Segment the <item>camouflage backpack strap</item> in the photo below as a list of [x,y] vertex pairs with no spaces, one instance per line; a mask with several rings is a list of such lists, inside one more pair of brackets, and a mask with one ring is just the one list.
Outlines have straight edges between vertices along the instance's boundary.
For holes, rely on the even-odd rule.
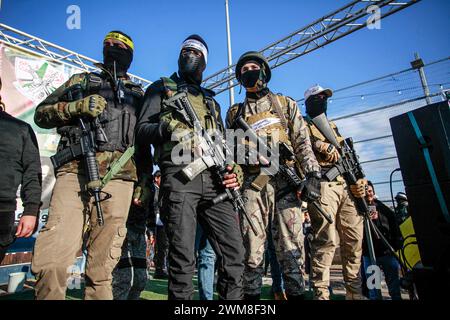
[[274,110],[280,119],[282,125],[286,132],[289,132],[288,121],[285,113],[283,109],[283,105],[285,110],[287,105],[287,101],[285,97],[281,95],[278,94],[276,95],[270,92],[269,95],[270,99],[275,110]]
[[229,126],[231,128],[233,127],[235,119],[236,119],[238,111],[240,104],[233,104],[229,109],[227,112],[226,118],[227,126]]

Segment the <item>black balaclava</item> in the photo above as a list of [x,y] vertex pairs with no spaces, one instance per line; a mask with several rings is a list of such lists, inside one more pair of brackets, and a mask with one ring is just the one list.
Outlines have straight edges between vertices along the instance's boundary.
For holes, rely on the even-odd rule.
[[[193,84],[200,85],[202,81],[203,71],[205,70],[206,66],[207,57],[205,57],[205,53],[207,54],[208,47],[206,43],[200,36],[196,35],[192,35],[184,40],[182,49],[187,48],[192,48],[202,53],[202,56],[196,56],[193,52],[188,52],[184,54],[180,53],[178,61],[179,75],[188,83]],[[197,46],[192,46],[188,44],[189,42],[203,46],[201,51]]]
[[323,113],[326,115],[327,111],[327,97],[323,97],[323,98],[317,94],[315,95],[311,95],[305,102],[306,109],[306,113],[312,118],[314,118],[319,115]]
[[[117,76],[125,76],[130,66],[133,59],[133,50],[127,46],[127,49],[121,48],[117,46],[104,46],[103,51],[104,65],[109,71],[114,72],[114,61],[115,63],[116,72]],[[118,33],[132,40],[129,36],[119,31],[113,31],[114,33]]]
[[254,60],[250,60],[245,63],[254,63],[260,66],[260,70],[251,70],[247,71],[241,75],[240,80],[241,84],[246,88],[254,88],[255,91],[246,91],[246,95],[251,98],[260,98],[268,93],[266,71],[265,73],[264,66],[260,63]]

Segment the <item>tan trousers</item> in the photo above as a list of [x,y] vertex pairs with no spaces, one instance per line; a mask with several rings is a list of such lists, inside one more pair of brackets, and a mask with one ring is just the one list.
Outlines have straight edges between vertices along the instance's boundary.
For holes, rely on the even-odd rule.
[[314,232],[314,239],[311,244],[312,260],[312,280],[314,292],[314,299],[321,300],[329,300],[330,270],[336,248],[338,244],[337,233],[339,236],[344,280],[347,294],[347,298],[353,298],[358,299],[361,295],[361,285],[360,270],[362,250],[363,230],[363,217],[359,215],[356,209],[353,197],[345,182],[321,182],[321,197],[320,202],[324,210],[333,216],[334,223],[330,225],[312,206],[308,207]]
[[111,180],[102,190],[112,195],[111,199],[101,202],[105,222],[103,226],[97,225],[96,211],[95,206],[85,191],[85,178],[75,174],[63,173],[57,177],[50,204],[48,221],[37,237],[32,260],[32,272],[37,276],[37,282],[35,288],[36,299],[64,300],[66,295],[67,283],[72,266],[83,242],[83,232],[90,217],[90,229],[87,239],[87,250],[85,300],[97,299],[112,300],[112,272],[121,255],[121,247],[126,235],[126,222],[133,192],[133,181]]

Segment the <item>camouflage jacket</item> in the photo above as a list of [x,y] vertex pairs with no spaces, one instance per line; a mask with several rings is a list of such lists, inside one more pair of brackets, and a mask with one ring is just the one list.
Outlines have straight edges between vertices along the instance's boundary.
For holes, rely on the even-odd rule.
[[[107,106],[101,116],[105,114],[119,113],[126,109],[130,119],[126,131],[128,143],[122,143],[120,149],[115,146],[98,149],[97,156],[97,161],[99,168],[100,179],[110,170],[112,164],[121,157],[123,153],[126,149],[134,144],[134,128],[142,102],[143,92],[141,88],[130,80],[126,78],[121,79],[124,90],[124,98],[121,104],[116,100],[112,85],[103,74],[82,73],[73,75],[70,79],[57,89],[42,102],[37,106],[34,119],[36,124],[40,127],[48,129],[57,128],[59,133],[62,128],[71,128],[77,126],[76,119],[71,119],[70,115],[66,114],[65,107],[70,101],[66,100],[67,92],[76,86],[81,87],[84,97],[93,94],[98,94],[104,97],[107,102]],[[133,181],[137,181],[137,165],[141,170],[143,174],[151,174],[152,164],[150,149],[140,148],[136,145],[136,151],[134,157],[129,160],[113,178]],[[76,173],[84,174],[84,164],[82,159],[76,159],[57,169],[56,173]],[[89,80],[92,75],[102,79],[102,84],[101,88],[92,88],[89,84]],[[63,135],[58,146],[58,152],[68,145],[65,140]],[[116,122],[122,122],[118,117]]]
[[[287,137],[299,164],[302,172],[304,174],[311,172],[320,172],[320,167],[317,161],[311,146],[311,143],[306,123],[300,112],[296,102],[292,99],[288,97],[280,95],[275,95],[270,92],[268,94],[258,99],[246,98],[242,112],[242,116],[247,120],[248,117],[258,114],[269,112],[277,114],[275,108],[273,105],[273,99],[278,99],[287,121]],[[235,104],[228,110],[226,120],[226,126],[230,129],[238,111],[240,104]]]

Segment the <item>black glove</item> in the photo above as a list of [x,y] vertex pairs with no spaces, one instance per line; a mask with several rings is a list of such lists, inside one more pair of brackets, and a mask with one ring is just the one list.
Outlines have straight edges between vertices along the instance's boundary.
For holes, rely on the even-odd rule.
[[307,179],[305,183],[304,188],[302,192],[302,200],[303,200],[307,202],[313,202],[319,199],[321,195],[321,184],[320,186],[321,178],[321,174],[318,172],[311,172],[306,175]]

